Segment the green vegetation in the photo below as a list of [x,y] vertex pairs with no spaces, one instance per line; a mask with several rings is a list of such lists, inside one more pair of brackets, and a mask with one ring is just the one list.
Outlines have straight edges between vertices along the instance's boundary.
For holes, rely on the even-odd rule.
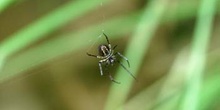
[[[168,41],[160,38],[165,30],[164,28],[180,23],[192,22],[193,19],[195,23],[188,26],[193,26],[192,33],[188,32],[184,33],[186,29],[182,28],[177,32],[175,38],[165,37],[170,39],[169,43],[174,41],[173,45],[177,45],[175,40],[183,38],[189,41],[175,51],[172,57],[174,57],[169,69],[149,84],[146,84],[147,78],[136,81],[126,73],[123,69],[119,67],[116,72],[114,78],[123,84],[118,84],[113,83],[109,86],[107,97],[102,106],[106,110],[183,110],[216,110],[219,108],[217,100],[220,100],[220,74],[220,66],[219,45],[213,39],[219,40],[219,33],[215,30],[220,29],[220,25],[215,25],[219,20],[217,19],[220,11],[220,0],[205,0],[195,1],[189,4],[188,1],[180,1],[176,0],[177,4],[170,4],[170,0],[152,0],[148,2],[142,7],[134,10],[128,13],[107,18],[103,17],[101,21],[92,23],[81,28],[77,28],[70,31],[66,31],[53,35],[58,30],[64,29],[69,24],[77,22],[88,14],[93,13],[100,7],[107,10],[107,6],[115,3],[110,0],[95,0],[91,1],[69,1],[25,26],[1,40],[0,47],[0,83],[4,84],[18,77],[23,77],[31,71],[50,62],[60,63],[55,59],[60,59],[66,55],[72,55],[77,54],[80,50],[84,50],[92,44],[88,41],[97,37],[101,33],[100,26],[103,26],[112,43],[120,39],[125,39],[130,38],[125,47],[124,55],[130,60],[131,66],[129,69],[139,80],[139,76],[145,77],[149,74],[144,67],[148,58],[149,51],[158,46],[152,43],[161,43],[161,40]],[[13,0],[3,0],[0,3],[0,13],[6,12],[8,8],[13,5]],[[92,16],[108,16],[107,11],[102,10],[97,14]],[[142,85],[140,90],[133,90],[135,85]],[[80,58],[85,65],[89,61]],[[92,71],[98,70],[98,63],[93,63],[97,68]],[[159,70],[162,68],[160,64],[157,68]],[[167,49],[165,53],[172,50]],[[78,72],[72,72],[74,75]],[[155,52],[152,56],[156,56]],[[79,63],[76,60],[75,64]],[[161,64],[166,64],[161,61]],[[135,94],[130,94],[135,91]],[[84,56],[85,51],[82,52]],[[99,74],[100,71],[95,72]],[[85,74],[91,74],[89,72]],[[168,36],[169,34],[163,35]],[[52,35],[52,37],[47,37]],[[157,41],[152,40],[157,39]],[[120,43],[125,44],[125,42]]]

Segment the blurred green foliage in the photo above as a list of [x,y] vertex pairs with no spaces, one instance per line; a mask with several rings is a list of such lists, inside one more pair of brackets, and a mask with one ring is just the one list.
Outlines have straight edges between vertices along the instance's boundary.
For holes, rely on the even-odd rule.
[[[220,29],[219,20],[220,4],[220,0],[208,0],[192,1],[190,4],[189,1],[174,0],[171,4],[169,0],[157,0],[145,1],[139,0],[133,3],[140,4],[134,9],[124,14],[111,14],[114,10],[114,5],[122,5],[118,7],[123,10],[123,6],[130,2],[126,1],[122,2],[111,0],[76,1],[66,0],[64,5],[60,5],[48,13],[17,30],[13,33],[1,40],[0,49],[0,83],[3,85],[18,77],[25,78],[25,74],[32,74],[32,71],[44,71],[43,66],[49,64],[64,64],[59,59],[64,60],[68,60],[68,55],[75,56],[80,53],[74,60],[73,65],[77,65],[80,71],[89,69],[87,64],[91,64],[89,60],[80,54],[86,55],[85,49],[92,45],[90,39],[95,39],[104,31],[110,38],[111,42],[121,39],[128,39],[124,36],[129,36],[129,40],[125,50],[124,55],[129,58],[132,67],[128,69],[139,79],[136,83],[121,67],[116,72],[115,79],[120,80],[120,85],[112,83],[107,88],[107,92],[103,90],[101,96],[107,96],[106,100],[102,100],[102,105],[93,105],[106,110],[135,110],[133,109],[142,110],[219,110],[218,102],[220,93],[219,57],[219,46],[215,39],[219,40],[219,33],[214,30]],[[189,41],[183,44],[183,46],[173,53],[169,46],[165,53],[172,54],[173,61],[164,73],[157,79],[151,82],[146,77],[154,76],[147,71],[146,59],[150,61],[150,56],[158,56],[158,54],[149,55],[150,51],[155,51],[157,47],[162,48],[160,42],[172,42],[174,38],[184,36],[182,40],[185,38]],[[195,25],[191,24],[193,27],[192,33],[186,33],[186,35],[177,35],[167,40],[168,37],[163,38],[164,31],[170,31],[169,28],[179,23],[191,22],[189,20],[195,21]],[[0,3],[0,16],[7,16],[3,14],[15,5],[13,0],[2,0]],[[82,19],[90,20],[94,17],[100,16],[100,20],[93,22],[81,27],[75,27],[70,24],[79,22],[83,25]],[[80,80],[76,78],[76,84],[78,88],[72,91],[80,89],[89,91],[91,97],[87,97],[82,94],[78,95],[88,100],[92,97],[92,90],[83,88],[83,84]],[[79,101],[82,99],[67,99],[62,103],[70,103],[69,105],[80,103],[86,109],[93,109],[83,105],[85,103]],[[74,68],[67,73],[76,74],[91,74],[91,71],[81,72],[72,66],[70,62],[65,65],[71,65],[68,69]],[[59,73],[54,67],[52,73],[65,74],[67,70],[63,67]],[[162,70],[166,65],[155,65],[156,70]],[[70,87],[64,83],[58,83],[63,87]],[[65,89],[62,87],[58,94],[62,94]],[[92,63],[92,67],[98,67],[98,63]],[[53,78],[58,82],[61,75]],[[69,77],[64,77],[60,82],[66,81]],[[92,70],[99,74],[99,70],[92,68]],[[74,97],[79,94],[73,94],[69,97]],[[63,29],[65,32],[55,32]],[[119,42],[123,45],[127,42]],[[45,110],[53,109],[45,107]],[[179,30],[183,31],[186,29],[182,28]],[[90,13],[93,17],[88,17]],[[172,35],[168,33],[164,36]],[[18,3],[22,4],[25,0]],[[217,46],[210,45],[215,43]],[[167,55],[161,55],[163,58]],[[3,90],[0,89],[0,95]],[[167,64],[159,60],[163,64]],[[62,104],[67,106],[69,104]],[[65,107],[70,109],[72,107]],[[71,29],[66,28],[69,26]],[[111,11],[106,10],[111,9]],[[213,55],[216,57],[211,57]]]

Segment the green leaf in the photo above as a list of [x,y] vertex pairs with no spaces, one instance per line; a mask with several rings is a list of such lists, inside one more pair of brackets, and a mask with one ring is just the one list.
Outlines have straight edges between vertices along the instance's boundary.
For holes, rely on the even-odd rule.
[[189,63],[186,74],[186,90],[183,98],[182,103],[179,109],[182,110],[198,110],[200,97],[199,97],[203,75],[206,62],[206,52],[208,47],[209,41],[211,37],[211,32],[212,30],[214,17],[215,13],[215,9],[217,5],[217,0],[202,0],[201,3],[200,10],[199,8],[197,23],[196,25],[192,43],[190,55]]

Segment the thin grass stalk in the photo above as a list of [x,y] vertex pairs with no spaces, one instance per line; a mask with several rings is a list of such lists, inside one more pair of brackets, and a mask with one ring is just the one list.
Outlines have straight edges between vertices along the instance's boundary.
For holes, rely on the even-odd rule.
[[[15,2],[15,0],[0,0],[0,13],[5,10],[8,6],[10,6],[11,3]],[[3,53],[1,53],[0,56],[0,73],[1,71],[1,70],[5,63],[6,59],[6,55]]]
[[[207,73],[208,74],[214,74],[208,77],[203,81],[203,85],[201,85],[201,91],[199,95],[200,99],[199,102],[199,106],[198,110],[207,110],[211,109],[211,107],[215,101],[220,99],[218,96],[220,95],[220,84],[219,86],[220,80],[220,74],[219,76],[220,68],[219,70],[220,65],[219,64],[209,70]],[[172,106],[174,104],[178,103],[180,98],[180,95],[184,93],[184,91],[180,90],[180,91],[173,94],[171,94],[169,98],[165,98],[162,100],[157,104],[156,104],[154,108],[158,108],[152,110],[169,110],[171,109],[166,109],[167,106]],[[178,100],[175,98],[178,97]],[[178,110],[179,109],[175,108],[176,109]]]
[[211,36],[212,28],[213,21],[215,13],[215,9],[217,2],[217,0],[202,0],[201,3],[201,5],[198,13],[197,22],[195,29],[195,31],[193,37],[192,45],[190,54],[189,65],[186,74],[186,90],[183,99],[182,103],[180,106],[179,110],[198,110],[200,97],[199,96],[202,82],[204,67],[205,69],[206,59],[206,53],[208,46],[209,41]]
[[[158,93],[157,97],[155,97],[155,105],[149,110],[162,110],[160,109],[167,110],[173,110],[177,109],[177,106],[179,102],[180,95],[179,93],[178,98],[175,99],[175,101],[170,101],[169,103],[165,104],[163,104],[163,100],[164,102],[168,101],[163,99],[168,99],[172,96],[178,93],[182,90],[182,87],[184,83],[184,74],[186,70],[186,67],[182,65],[184,65],[188,64],[188,60],[187,49],[186,50],[185,48],[181,50],[177,56],[169,72],[165,77],[164,75],[165,80],[163,82],[161,86],[162,86]],[[159,107],[158,105],[162,106],[164,107]]]
[[0,13],[6,9],[10,4],[16,1],[17,0],[0,0]]
[[[125,104],[125,108],[129,110],[133,110],[134,109],[139,108],[139,110],[171,110],[176,109],[178,110],[178,108],[175,108],[179,101],[180,97],[183,92],[182,89],[180,89],[175,92],[175,90],[171,93],[167,94],[167,96],[165,97],[160,97],[160,101],[159,99],[156,103],[152,103],[152,101],[157,95],[158,94],[154,92],[156,91],[160,91],[160,88],[167,76],[165,76],[158,80],[149,87],[143,90],[132,98]],[[220,74],[219,76],[220,68],[219,70],[220,64],[218,64],[214,67],[210,68],[210,70],[206,73],[209,74],[214,74],[205,78],[204,83],[204,85],[203,83],[201,92],[199,95],[201,98],[199,105],[199,110],[207,110],[213,103],[218,98],[220,91],[220,84],[219,86],[220,80]],[[170,74],[180,71],[182,71],[183,67],[178,66],[180,63],[181,65],[182,60],[185,60],[184,56],[183,58],[184,53],[181,52],[181,54],[179,54],[174,64],[178,64],[176,65],[177,66],[173,65],[173,69],[175,69],[170,71]],[[144,106],[147,106],[147,108],[144,108]],[[176,79],[171,79],[174,80]]]
[[[169,107],[173,109],[177,109],[175,107],[177,106],[178,100],[180,97],[181,86],[183,85],[184,80],[183,76],[184,71],[186,68],[185,66],[181,66],[187,64],[187,60],[186,49],[182,49],[177,56],[171,68],[169,73],[157,81],[149,87],[142,91],[137,95],[128,101],[125,106],[126,108],[131,110],[137,108],[138,108],[141,110],[159,110],[162,108],[165,110],[170,110],[168,109],[164,109]],[[172,101],[170,101],[169,104],[166,103],[171,97]],[[175,97],[175,101],[173,101],[174,100],[173,98]],[[178,93],[180,95],[175,95]],[[162,106],[164,107],[159,107]]]

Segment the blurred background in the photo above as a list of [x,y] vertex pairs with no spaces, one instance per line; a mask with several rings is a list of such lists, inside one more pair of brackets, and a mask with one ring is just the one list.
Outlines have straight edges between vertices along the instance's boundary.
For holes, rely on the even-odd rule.
[[[220,110],[220,36],[220,0],[89,0],[0,0],[0,110]],[[116,64],[108,70],[120,84],[113,83],[107,76],[101,76],[98,64],[99,59],[93,58],[86,55],[86,51],[97,55],[97,46],[107,41],[98,39],[103,32],[108,36],[112,45],[118,45],[116,51],[120,52],[129,59],[131,65],[130,69],[121,58],[122,63],[136,76],[137,80],[136,82],[120,65]]]

